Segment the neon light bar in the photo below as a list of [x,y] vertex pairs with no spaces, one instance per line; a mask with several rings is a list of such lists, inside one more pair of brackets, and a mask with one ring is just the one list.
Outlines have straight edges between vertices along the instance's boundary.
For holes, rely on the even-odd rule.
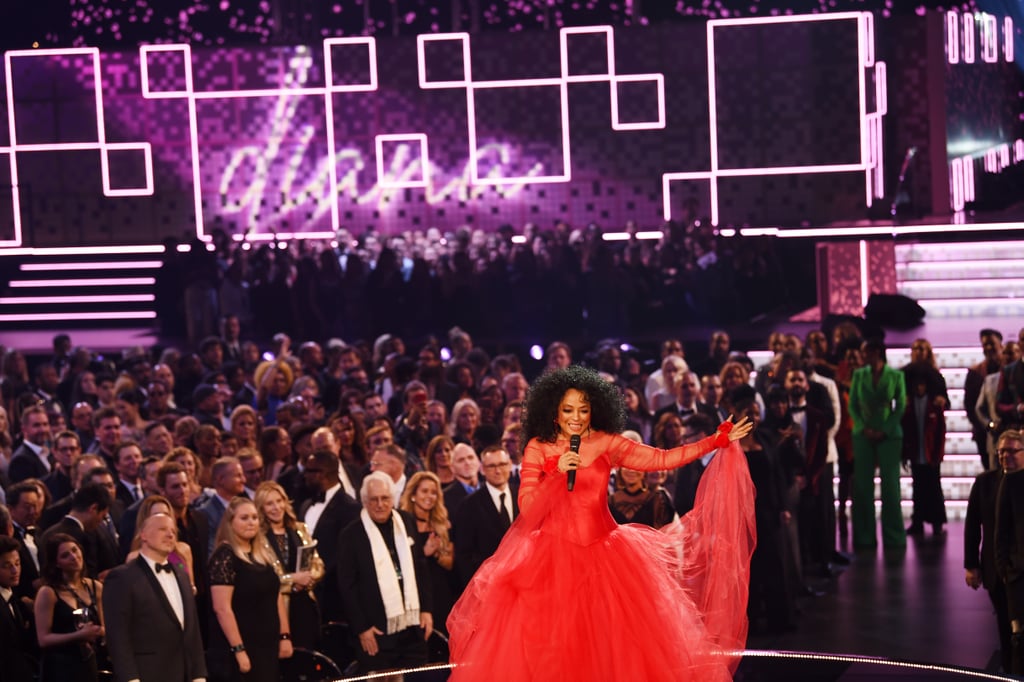
[[635,237],[638,240],[657,240],[662,239],[664,235],[663,231],[659,230],[652,231],[640,231],[636,232]]
[[975,59],[975,23],[973,14],[969,13],[963,14],[963,38],[964,42],[963,49],[963,59],[965,63],[974,63]]
[[38,271],[75,270],[106,270],[129,269],[154,269],[162,267],[162,261],[122,261],[118,262],[78,263],[73,262],[59,263],[22,263],[19,268],[22,272]]
[[605,241],[628,241],[631,237],[629,233],[625,232],[610,232],[602,234],[602,239]]
[[1003,24],[1003,32],[1004,58],[1006,62],[1010,63],[1014,61],[1014,40],[1013,19],[1009,16],[1005,16]]
[[155,319],[157,315],[154,311],[125,311],[123,312],[93,312],[77,313],[73,312],[63,313],[36,313],[14,314],[0,314],[0,322],[50,321],[98,320],[147,319]]
[[860,266],[861,296],[862,307],[867,305],[870,292],[869,277],[868,268],[869,270],[867,247],[867,243],[864,239],[859,242]]
[[982,20],[981,32],[982,44],[982,58],[984,62],[990,63],[994,63],[998,62],[998,30],[997,19],[993,14],[983,13],[981,18]]
[[[928,225],[854,227],[834,228],[740,228],[739,233],[743,236],[776,236],[782,238],[837,237],[856,237],[878,235],[895,236],[917,234],[927,234],[965,231],[965,225],[948,224]],[[972,233],[1014,231],[1024,230],[1024,223],[979,223],[966,226]],[[725,234],[726,230],[721,230],[722,236],[730,236]]]
[[946,13],[946,42],[947,60],[949,64],[956,64],[960,62],[959,51],[960,36],[959,31],[959,20],[958,13],[954,11],[950,11]]
[[961,158],[955,158],[950,163],[950,171],[949,175],[951,208],[955,211],[959,211],[963,210],[965,204],[964,195],[963,161]]
[[965,202],[970,202],[975,201],[974,166],[973,159],[968,155],[963,158],[964,190],[964,198]]
[[515,244],[523,244],[527,243],[527,237],[523,235],[515,235],[511,237],[511,242]]
[[0,255],[37,256],[97,255],[124,254],[164,254],[164,247],[160,245],[121,245],[119,246],[91,246],[43,248],[26,247],[5,249],[0,249]]
[[89,279],[66,279],[44,280],[14,280],[9,283],[10,288],[68,287],[91,286],[151,286],[155,284],[155,277],[140,277],[138,278],[111,278]]
[[[905,284],[911,285],[915,288],[921,288],[925,289],[934,288],[942,288],[954,286],[960,287],[975,286],[983,286],[996,283],[1003,287],[1020,286],[1024,286],[1024,278],[1002,278],[995,277],[984,279],[966,279],[944,280],[916,280],[905,282]],[[944,349],[945,352],[950,349]],[[968,349],[974,351],[977,349]]]
[[151,294],[123,294],[119,295],[74,296],[0,297],[0,305],[52,304],[81,303],[122,303],[153,302],[156,298]]

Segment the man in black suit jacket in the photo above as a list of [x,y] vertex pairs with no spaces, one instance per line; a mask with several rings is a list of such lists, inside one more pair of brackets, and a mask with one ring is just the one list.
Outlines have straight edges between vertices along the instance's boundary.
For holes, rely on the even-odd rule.
[[716,426],[720,421],[717,411],[714,407],[700,401],[700,383],[698,375],[688,370],[677,380],[676,389],[676,401],[656,411],[652,423],[657,424],[663,414],[670,413],[679,415],[685,423],[692,415],[701,414],[713,420]]
[[35,633],[28,610],[22,602],[16,591],[21,575],[21,562],[18,542],[13,538],[0,535],[0,662],[0,682],[23,682],[32,679],[34,673],[38,668],[36,661],[38,650]]
[[[995,537],[994,541],[996,569],[1000,579],[1006,587],[1008,610],[1011,626],[1011,672],[1017,676],[1024,672],[1024,475],[1019,467],[1016,471],[1005,473],[998,489],[996,508]],[[1017,430],[1007,430],[1002,433],[998,441],[997,452],[1001,461],[1006,457],[1014,457],[1019,464],[1024,453],[1024,434]]]
[[71,431],[62,431],[54,438],[52,451],[55,463],[49,475],[42,480],[51,493],[52,499],[57,500],[61,499],[73,492],[74,486],[71,477],[71,469],[75,458],[81,455],[82,451],[80,440],[77,434]]
[[[414,542],[415,519],[408,513],[393,510],[394,481],[386,473],[374,471],[364,479],[361,490],[363,509],[359,518],[344,529],[338,541],[346,548],[338,562],[338,586],[343,601],[345,617],[352,631],[358,638],[358,657],[361,672],[418,666],[427,662],[426,640],[433,630],[430,582],[422,546]],[[379,574],[377,566],[385,567]]]
[[51,457],[48,446],[50,435],[49,420],[44,407],[34,406],[25,410],[21,419],[21,426],[23,441],[14,451],[7,472],[9,479],[13,484],[29,478],[37,478],[41,480],[48,476],[52,468]]
[[519,512],[518,503],[509,482],[511,470],[511,460],[509,454],[499,445],[492,445],[483,450],[482,459],[485,483],[480,489],[468,496],[460,506],[452,526],[453,542],[458,549],[455,558],[455,564],[461,585],[465,586],[483,562],[494,553],[512,522]]
[[90,578],[103,580],[103,574],[117,564],[116,556],[111,559],[105,552],[101,552],[99,533],[104,532],[100,527],[109,512],[111,498],[107,489],[100,483],[91,483],[81,487],[74,495],[70,513],[59,522],[46,530],[41,539],[37,543],[42,551],[51,535],[58,533],[66,533],[75,539],[82,547],[85,564],[85,574]]
[[176,523],[169,515],[160,514],[144,519],[140,535],[141,543],[140,556],[130,563],[117,567],[107,576],[103,597],[103,607],[107,626],[106,638],[117,682],[140,680],[159,682],[186,682],[206,677],[204,653],[196,607],[188,577],[183,569],[168,562],[168,556],[174,550],[176,539]]
[[42,554],[41,536],[36,526],[39,510],[42,505],[42,497],[34,480],[27,480],[12,486],[6,493],[15,538],[19,545],[19,554],[21,566],[19,584],[15,587],[19,597],[34,599],[38,586],[34,584],[40,576],[39,564]]
[[338,471],[339,457],[329,450],[321,449],[313,452],[306,459],[303,472],[308,486],[319,493],[300,506],[299,517],[305,522],[310,533],[317,542],[317,550],[325,565],[324,577],[316,588],[316,595],[320,603],[321,615],[325,622],[341,619],[341,598],[337,591],[337,570],[339,554],[343,553],[339,538],[341,531],[359,516],[360,505],[346,494],[341,484]]
[[973,589],[984,587],[994,608],[1000,638],[1003,672],[1009,672],[1012,667],[1011,625],[1008,610],[1006,587],[996,572],[995,543],[996,506],[999,487],[1004,476],[1019,470],[1024,461],[1023,452],[1013,450],[1023,446],[1017,441],[1018,431],[1008,431],[998,440],[996,448],[1002,453],[999,457],[1000,468],[986,471],[977,476],[970,492],[964,524],[964,563],[966,584]]
[[211,475],[214,486],[215,494],[196,510],[206,516],[210,530],[207,549],[207,556],[212,555],[217,531],[219,527],[227,506],[234,497],[244,493],[245,483],[244,471],[238,459],[234,457],[221,457],[214,462]]
[[450,518],[454,518],[459,507],[465,499],[479,488],[479,479],[480,461],[472,447],[465,443],[456,443],[452,451],[452,468],[456,479],[443,489],[443,494],[446,508]]

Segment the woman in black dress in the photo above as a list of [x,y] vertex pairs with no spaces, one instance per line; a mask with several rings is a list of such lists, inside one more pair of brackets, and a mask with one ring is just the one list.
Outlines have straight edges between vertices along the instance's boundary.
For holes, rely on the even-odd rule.
[[450,537],[450,525],[448,512],[445,506],[440,478],[434,472],[418,472],[409,479],[400,502],[400,509],[413,515],[416,519],[415,539],[417,547],[422,547],[426,558],[431,582],[433,605],[432,614],[436,628],[443,631],[449,613],[454,601],[452,585],[453,547]]
[[208,561],[214,618],[210,628],[209,669],[211,680],[238,680],[268,682],[278,682],[280,677],[279,658],[288,658],[293,654],[286,603],[280,591],[281,583],[272,565],[276,559],[267,544],[259,540],[259,515],[255,504],[247,498],[235,497],[228,506],[216,535],[216,548]]
[[34,607],[37,636],[41,649],[41,670],[40,679],[44,682],[86,682],[98,680],[97,654],[104,631],[102,624],[102,584],[84,576],[84,561],[82,548],[72,536],[58,532],[48,538],[43,548],[42,564],[44,584],[37,594]]
[[283,487],[276,482],[268,481],[260,484],[255,492],[255,503],[259,511],[261,534],[274,554],[275,560],[273,566],[281,581],[281,591],[287,603],[293,646],[318,651],[320,638],[320,615],[318,606],[312,595],[312,591],[318,581],[323,577],[324,565],[316,551],[314,543],[304,523],[299,522]]

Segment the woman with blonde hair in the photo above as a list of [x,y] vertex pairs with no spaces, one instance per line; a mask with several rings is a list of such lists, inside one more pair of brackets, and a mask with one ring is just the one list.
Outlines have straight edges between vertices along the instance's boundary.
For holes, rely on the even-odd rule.
[[248,681],[278,682],[280,675],[279,658],[287,658],[293,655],[287,605],[281,590],[281,582],[274,568],[276,557],[269,545],[260,538],[259,513],[253,500],[236,496],[227,506],[216,536],[216,548],[209,559],[210,590],[216,626],[210,628],[209,659],[211,679],[240,679]]
[[447,485],[456,479],[452,467],[452,451],[454,447],[454,442],[448,435],[440,434],[431,439],[426,448],[425,461],[426,470],[435,474],[442,485]]
[[289,622],[292,626],[292,641],[294,646],[310,649],[318,649],[320,615],[316,601],[312,597],[312,590],[324,574],[324,564],[316,552],[315,543],[304,523],[300,522],[283,487],[274,481],[265,481],[256,488],[254,501],[259,513],[261,531],[275,558],[273,566],[281,582],[281,591],[288,605]]
[[[138,557],[141,546],[141,532],[145,519],[157,514],[165,514],[175,519],[174,511],[168,499],[161,495],[150,495],[141,501],[137,512],[135,532],[130,545],[130,551],[125,560],[125,564]],[[168,555],[168,563],[175,564],[183,568],[188,577],[194,593],[196,589],[194,575],[193,555],[190,547],[187,543],[177,540],[174,551]]]
[[437,475],[428,471],[421,471],[414,474],[408,482],[400,500],[400,509],[413,515],[416,519],[417,546],[421,546],[427,560],[433,599],[432,613],[436,629],[443,629],[454,601],[452,587],[453,547],[450,537],[450,525],[448,513],[444,503],[441,481]]
[[464,398],[457,401],[452,408],[449,424],[449,434],[455,442],[459,442],[473,444],[473,436],[480,422],[480,409],[476,401],[470,398]]
[[238,405],[232,410],[230,418],[230,430],[238,440],[238,450],[246,447],[256,449],[258,445],[259,435],[259,421],[255,410],[250,405]]

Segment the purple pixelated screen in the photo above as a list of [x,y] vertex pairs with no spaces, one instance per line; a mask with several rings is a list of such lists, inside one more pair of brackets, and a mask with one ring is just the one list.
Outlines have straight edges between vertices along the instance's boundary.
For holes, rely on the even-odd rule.
[[[274,233],[326,238],[340,226],[359,231],[371,225],[383,233],[468,224],[491,230],[503,224],[596,223],[611,230],[630,222],[657,228],[666,217],[717,215],[718,225],[786,225],[863,217],[867,163],[865,116],[875,111],[875,69],[864,60],[864,42],[873,38],[860,14],[850,13],[819,21],[718,26],[713,32],[714,88],[709,88],[709,32],[703,24],[634,28],[595,27],[554,32],[485,35],[432,34],[414,39],[341,38],[306,47],[195,48],[167,45],[145,47],[137,52],[103,52],[85,49],[7,53],[2,101],[17,139],[0,130],[0,158],[13,153],[14,163],[0,163],[0,186],[17,188],[0,196],[0,244],[45,246],[66,243],[142,243],[219,229],[263,239]],[[780,167],[826,168],[819,172],[785,172]]]

